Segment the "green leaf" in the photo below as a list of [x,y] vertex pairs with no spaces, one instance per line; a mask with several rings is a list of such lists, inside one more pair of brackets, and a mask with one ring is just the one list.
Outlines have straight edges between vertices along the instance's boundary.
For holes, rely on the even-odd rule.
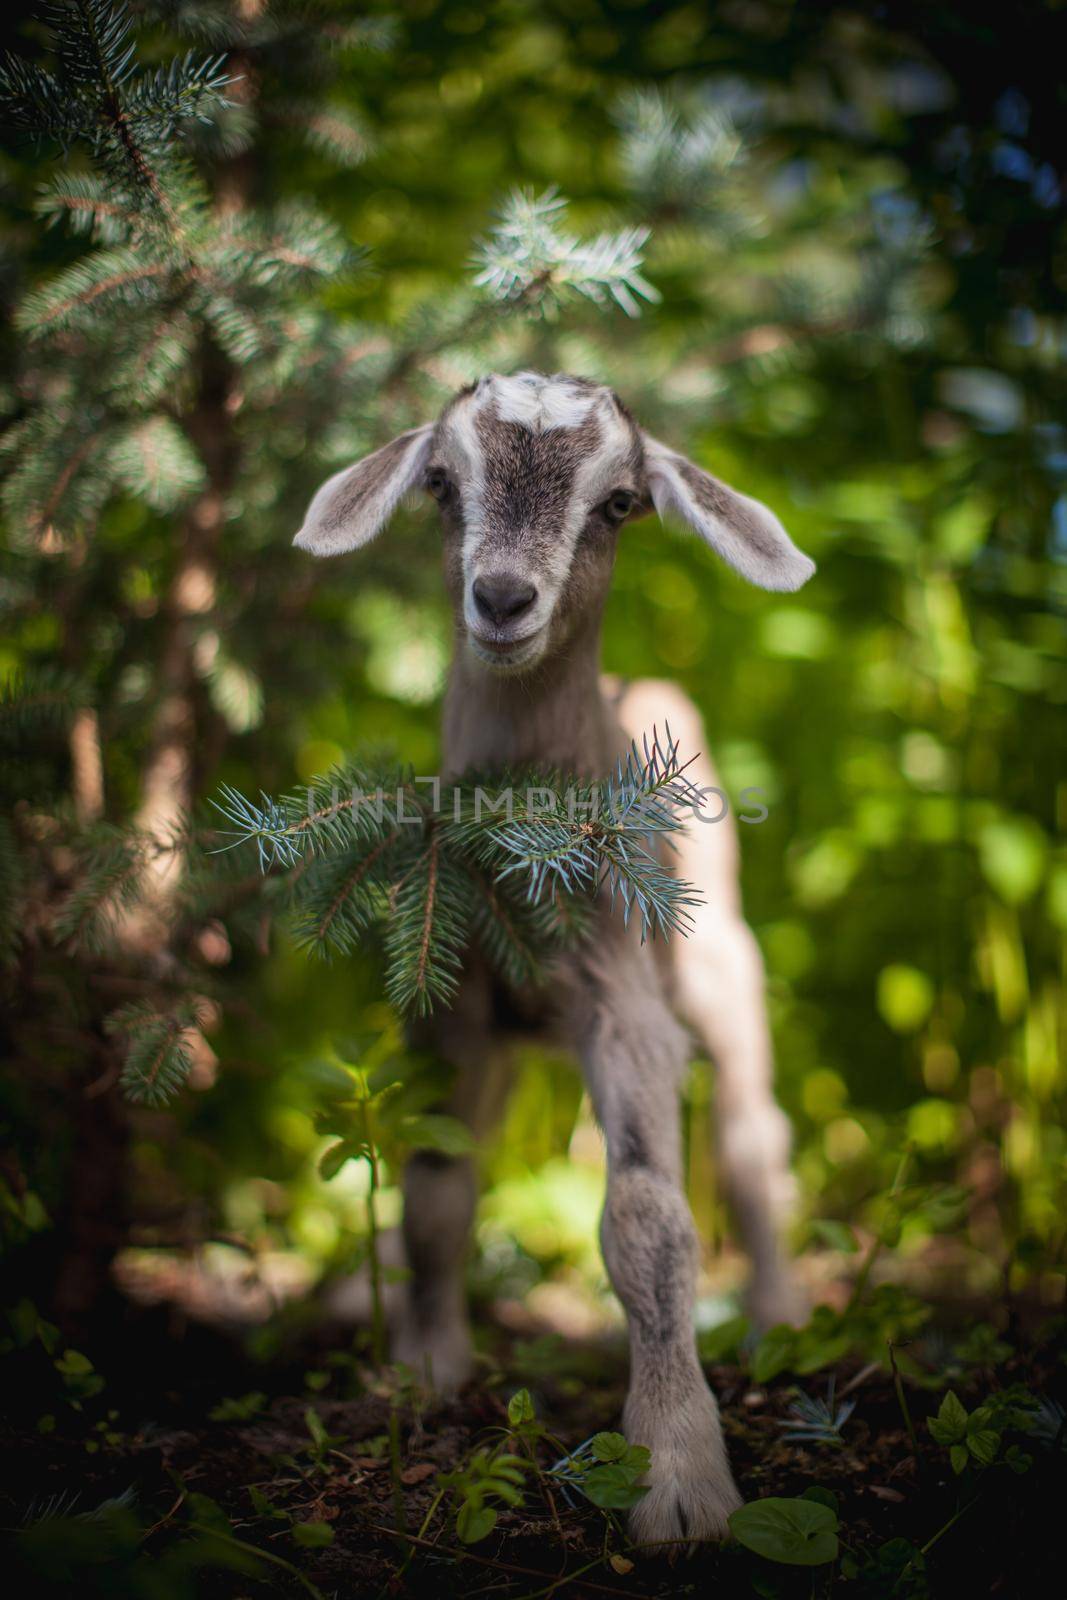
[[54,1363],[57,1370],[65,1376],[81,1376],[94,1372],[93,1364],[82,1352],[69,1348]]
[[305,1423],[309,1434],[315,1446],[322,1450],[331,1446],[332,1440],[318,1412],[312,1406],[305,1409]]
[[263,1410],[267,1404],[267,1395],[260,1391],[252,1391],[240,1397],[226,1397],[208,1412],[210,1420],[222,1422],[246,1422]]
[[698,1350],[701,1361],[705,1363],[715,1363],[734,1357],[748,1334],[750,1325],[747,1317],[741,1315],[727,1319],[711,1328],[703,1329],[698,1333]]
[[524,1423],[533,1422],[536,1417],[534,1406],[528,1389],[520,1388],[509,1400],[507,1409],[508,1419],[512,1426],[516,1427]]
[[191,1521],[206,1531],[216,1534],[228,1539],[232,1537],[231,1523],[225,1513],[213,1498],[194,1491],[187,1496],[186,1507]]
[[819,1331],[814,1326],[801,1332],[797,1337],[796,1351],[793,1362],[793,1370],[799,1374],[809,1374],[835,1365],[846,1355],[852,1344],[852,1336],[847,1327],[840,1327],[835,1331],[819,1336]]
[[418,1149],[432,1149],[451,1156],[461,1156],[472,1152],[476,1147],[474,1138],[469,1128],[457,1118],[439,1114],[424,1114],[416,1116],[408,1116],[401,1119],[398,1132],[404,1142]]
[[258,1515],[287,1520],[285,1512],[280,1511],[255,1485],[250,1485],[247,1490],[254,1509]]
[[310,1521],[293,1524],[292,1532],[295,1542],[305,1548],[314,1549],[327,1547],[332,1544],[334,1537],[333,1529],[325,1521]]
[[839,1509],[839,1501],[835,1493],[819,1484],[808,1486],[799,1498],[826,1506],[837,1516]]
[[456,1528],[459,1539],[466,1544],[474,1544],[485,1538],[496,1524],[498,1514],[496,1510],[490,1507],[466,1501],[460,1507],[457,1517]]
[[609,1462],[621,1460],[627,1453],[628,1445],[624,1436],[616,1432],[600,1432],[593,1436],[589,1447],[598,1462]]
[[770,1329],[757,1345],[752,1364],[752,1377],[756,1383],[766,1383],[782,1372],[790,1368],[796,1356],[797,1342],[797,1331],[784,1323]]
[[936,1417],[930,1418],[928,1424],[931,1435],[939,1444],[948,1445],[962,1441],[966,1433],[968,1418],[967,1411],[951,1389],[943,1398]]
[[966,1444],[971,1454],[984,1465],[988,1465],[992,1463],[998,1453],[1000,1442],[1000,1435],[992,1429],[979,1429],[967,1434]]
[[648,1491],[647,1486],[636,1484],[634,1471],[624,1462],[610,1462],[590,1469],[582,1478],[580,1487],[591,1503],[602,1509],[627,1509],[636,1504]]
[[838,1552],[838,1517],[831,1508],[808,1499],[788,1499],[769,1497],[743,1506],[729,1516],[729,1526],[735,1538],[748,1549],[770,1560],[789,1565],[816,1566],[836,1560]]
[[651,1451],[648,1447],[640,1445],[633,1445],[628,1448],[622,1462],[635,1476],[639,1476],[648,1470],[651,1463]]
[[320,1158],[318,1165],[319,1176],[327,1181],[335,1177],[349,1160],[359,1158],[365,1154],[365,1147],[355,1141],[341,1140],[325,1150]]
[[950,1447],[950,1461],[953,1471],[958,1475],[962,1473],[968,1464],[969,1458],[967,1448],[963,1445],[957,1444]]

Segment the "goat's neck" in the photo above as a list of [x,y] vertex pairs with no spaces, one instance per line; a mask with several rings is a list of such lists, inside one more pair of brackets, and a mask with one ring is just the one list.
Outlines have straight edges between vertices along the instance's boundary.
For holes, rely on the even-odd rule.
[[443,752],[446,774],[454,777],[469,769],[489,770],[528,766],[592,776],[604,775],[616,757],[618,742],[616,722],[599,686],[600,623],[599,616],[570,641],[566,649],[539,664],[532,672],[511,677],[497,674],[473,656],[464,638],[458,638],[445,696],[443,723]]

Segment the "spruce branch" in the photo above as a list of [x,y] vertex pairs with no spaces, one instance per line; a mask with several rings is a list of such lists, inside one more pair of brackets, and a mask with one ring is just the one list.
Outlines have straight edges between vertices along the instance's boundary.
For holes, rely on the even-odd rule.
[[371,151],[371,140],[363,120],[344,105],[323,105],[317,100],[288,102],[278,108],[276,115],[278,121],[299,131],[309,147],[339,167],[351,169],[361,164]]
[[364,848],[348,849],[338,856],[311,863],[301,879],[296,927],[297,937],[306,947],[320,952],[345,954],[354,949],[373,922],[384,913],[391,853],[400,838],[399,828],[394,828],[378,839],[367,839]]
[[0,749],[43,729],[65,728],[70,718],[78,708],[90,702],[85,684],[75,674],[56,667],[42,666],[8,677],[0,686]]
[[120,190],[97,175],[77,173],[61,173],[54,177],[38,198],[35,209],[48,226],[64,222],[76,233],[87,233],[98,243],[114,244],[124,241],[138,221],[137,209]]
[[141,204],[158,215],[179,243],[183,231],[165,180],[178,165],[169,146],[178,125],[191,119],[203,119],[226,103],[222,92],[231,80],[223,71],[223,57],[196,60],[191,53],[159,69],[137,69],[131,12],[123,0],[59,0],[42,8],[42,17],[53,33],[58,69],[55,73],[9,53],[0,64],[0,116],[11,126],[66,148],[77,141],[87,145],[98,163],[116,181],[124,181]]
[[562,230],[568,202],[552,187],[539,195],[527,190],[514,190],[501,206],[489,236],[475,245],[475,286],[485,288],[497,301],[531,300],[542,309],[550,309],[569,298],[582,297],[602,305],[612,300],[631,318],[640,315],[639,299],[655,303],[661,296],[642,274],[642,248],[649,236],[648,228],[628,228],[615,233],[605,232],[586,242]]
[[117,482],[154,509],[164,511],[173,509],[202,487],[205,476],[203,465],[187,436],[171,418],[161,415],[137,422],[118,436],[111,453],[112,466]]
[[190,1031],[196,1028],[199,1018],[195,1005],[183,1005],[170,1012],[160,1012],[148,1002],[132,1002],[111,1013],[106,1022],[107,1032],[126,1040],[126,1056],[119,1083],[130,1100],[137,1104],[158,1107],[165,1105],[183,1086],[191,1070]]
[[437,1003],[449,1003],[457,990],[468,933],[471,911],[471,886],[460,862],[451,856],[438,828],[431,825],[418,843],[414,858],[391,887],[385,942],[387,961],[386,993],[398,1010],[420,1016],[428,1015]]
[[[625,921],[636,909],[644,936],[688,931],[688,907],[699,902],[689,886],[666,869],[656,855],[658,843],[683,826],[679,812],[699,806],[700,794],[685,775],[689,762],[683,763],[668,726],[662,739],[656,730],[638,746],[636,741],[605,784],[572,784],[560,773],[540,778],[528,774],[513,785],[512,815],[503,823],[488,825],[474,814],[476,801],[452,825],[479,862],[495,866],[500,880],[516,874],[526,880],[528,898],[539,903],[558,889],[565,896],[592,894],[605,885],[613,901],[621,901]],[[546,815],[542,799],[528,804],[534,793],[552,795],[552,810]]]
[[717,232],[736,233],[747,219],[737,181],[744,168],[748,152],[743,139],[728,114],[706,104],[684,107],[655,89],[625,94],[615,106],[615,119],[622,133],[621,164],[629,189],[653,216],[670,215],[714,223]]
[[700,799],[669,729],[634,745],[605,784],[576,783],[557,773],[471,774],[440,804],[406,773],[363,766],[336,769],[301,794],[253,801],[227,785],[211,803],[228,824],[218,851],[255,843],[262,872],[290,874],[298,939],[323,954],[347,954],[384,921],[388,995],[400,1008],[421,1015],[454,994],[466,947],[476,938],[493,968],[515,986],[542,980],[550,958],[591,932],[591,903],[599,890],[639,920],[643,937],[687,931],[695,893],[660,860],[660,851]]
[[16,315],[16,326],[35,339],[58,332],[92,323],[101,310],[101,301],[135,307],[149,296],[158,297],[159,287],[174,275],[174,262],[166,258],[159,259],[131,247],[119,247],[112,250],[102,250],[75,263],[46,284],[26,297]]
[[55,939],[76,949],[98,953],[110,947],[123,913],[133,908],[138,900],[147,858],[145,838],[133,831],[99,823],[91,834],[80,864],[81,872],[79,880],[53,919],[52,930]]

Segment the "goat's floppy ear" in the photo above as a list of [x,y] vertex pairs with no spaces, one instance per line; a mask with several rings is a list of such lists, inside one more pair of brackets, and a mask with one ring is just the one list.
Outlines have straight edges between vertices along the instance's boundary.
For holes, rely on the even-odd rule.
[[340,555],[372,540],[390,518],[403,497],[421,481],[430,453],[433,427],[431,423],[402,434],[356,464],[333,475],[318,490],[310,504],[303,524],[293,544],[318,556]]
[[750,582],[768,590],[793,591],[803,585],[815,571],[815,564],[793,544],[776,516],[763,504],[738,492],[645,433],[643,437],[649,492],[661,518],[679,519],[694,529],[727,563]]

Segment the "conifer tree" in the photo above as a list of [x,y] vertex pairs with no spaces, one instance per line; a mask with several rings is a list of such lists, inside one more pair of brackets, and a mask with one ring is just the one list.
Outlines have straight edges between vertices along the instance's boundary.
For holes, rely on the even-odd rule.
[[[231,657],[217,623],[232,601],[232,576],[241,563],[271,560],[257,504],[292,505],[271,459],[287,429],[311,433],[317,416],[359,418],[371,393],[387,398],[431,357],[447,348],[468,361],[526,313],[542,318],[577,296],[633,314],[656,293],[640,271],[644,227],[582,240],[563,230],[565,203],[555,194],[512,196],[480,250],[474,295],[461,291],[429,330],[423,313],[395,338],[346,323],[316,307],[314,285],[360,269],[360,259],[327,220],[301,205],[256,206],[239,164],[256,114],[257,53],[291,46],[309,15],[334,28],[339,12],[280,8],[267,13],[252,0],[213,19],[212,36],[228,50],[140,65],[129,9],[110,0],[70,0],[47,9],[55,61],[42,65],[10,57],[0,80],[7,121],[83,160],[53,174],[37,206],[44,225],[64,225],[86,242],[81,255],[22,298],[15,321],[27,347],[18,385],[18,413],[6,436],[5,506],[14,563],[36,578],[49,564],[63,572],[61,670],[8,687],[7,713],[12,729],[46,718],[67,728],[75,870],[49,921],[50,935],[70,954],[111,952],[170,979],[156,999],[105,1023],[108,1037],[133,1041],[122,1076],[128,1092],[153,1101],[182,1080],[196,1023],[183,990],[192,977],[175,948],[190,921],[228,898],[220,871],[187,860],[205,701],[233,732],[249,726],[262,711],[256,664]],[[470,923],[513,972],[559,938],[561,916],[513,906],[514,926],[506,938],[501,904],[511,887],[492,883],[507,854],[456,870],[455,839],[438,861],[438,835],[431,830],[423,857],[399,871],[391,938],[393,998],[420,1009],[449,994]],[[109,508],[127,497],[145,509],[163,536],[147,742],[130,805],[123,810],[105,793],[100,743],[115,712],[94,695],[112,664],[87,656],[78,609],[90,591],[114,590],[116,549],[102,532]],[[673,890],[646,851],[622,860],[570,862],[586,887],[606,871],[614,888],[653,922],[669,922]],[[353,866],[350,851],[317,866],[304,883],[305,927],[324,926],[324,901]],[[358,157],[358,134],[317,113],[306,118],[307,136],[334,155]],[[346,949],[370,908],[351,895],[326,918],[332,943]],[[435,915],[430,966],[411,955],[409,929]],[[8,872],[7,949],[15,952],[21,911],[15,867]],[[377,48],[388,41],[365,27],[341,43]],[[13,861],[30,826],[17,818],[8,838]],[[24,805],[29,792],[12,766],[10,800]],[[678,766],[669,744],[664,767],[670,785]],[[289,98],[279,110],[292,119],[300,102]],[[289,529],[278,510],[268,532]]]
[[[588,238],[569,225],[566,199],[553,190],[510,194],[477,242],[467,281],[387,325],[336,312],[329,296],[366,269],[366,257],[325,214],[261,181],[262,153],[272,140],[301,140],[334,169],[358,167],[374,135],[330,87],[351,52],[389,52],[395,25],[353,17],[342,0],[242,0],[222,6],[148,0],[134,14],[124,0],[56,0],[42,12],[48,39],[0,67],[0,118],[38,149],[47,177],[36,206],[45,267],[20,295],[13,324],[21,349],[3,440],[5,544],[0,601],[6,628],[30,628],[42,594],[58,617],[58,636],[5,691],[1,708],[0,959],[6,963],[12,1052],[95,1092],[89,1109],[111,1104],[113,1084],[150,1105],[164,1102],[206,1052],[203,1022],[221,988],[203,933],[226,945],[288,906],[308,943],[348,952],[387,911],[388,994],[417,1012],[449,998],[466,944],[476,939],[508,977],[533,977],[554,949],[584,932],[583,901],[601,884],[650,929],[683,928],[687,890],[658,869],[648,838],[673,826],[688,754],[655,741],[613,780],[645,809],[581,841],[564,824],[521,817],[507,826],[430,818],[397,842],[335,813],[293,847],[297,802],[223,797],[229,828],[287,869],[262,876],[244,850],[225,852],[226,818],[200,812],[233,745],[298,700],[344,644],[344,629],[307,625],[322,573],[295,572],[288,540],[311,490],[324,475],[436,409],[451,390],[489,368],[584,366],[624,391],[650,425],[683,434],[708,401],[706,381],[688,381],[688,331],[654,318],[660,294],[644,258],[655,229],[669,234],[674,268],[699,261],[710,311],[702,369],[715,365],[723,392],[752,363],[789,361],[800,341],[821,337],[909,343],[924,336],[910,291],[923,240],[899,225],[888,235],[848,220],[832,272],[806,273],[802,247],[788,271],[754,271],[752,293],[717,294],[735,268],[731,250],[756,243],[768,178],[724,107],[637,94],[616,108],[630,214]],[[264,740],[265,782],[284,787],[278,751]],[[45,989],[62,997],[45,1017],[33,996]],[[383,769],[361,775],[395,789],[396,774]],[[111,1116],[106,1136],[121,1145],[121,1123]]]

